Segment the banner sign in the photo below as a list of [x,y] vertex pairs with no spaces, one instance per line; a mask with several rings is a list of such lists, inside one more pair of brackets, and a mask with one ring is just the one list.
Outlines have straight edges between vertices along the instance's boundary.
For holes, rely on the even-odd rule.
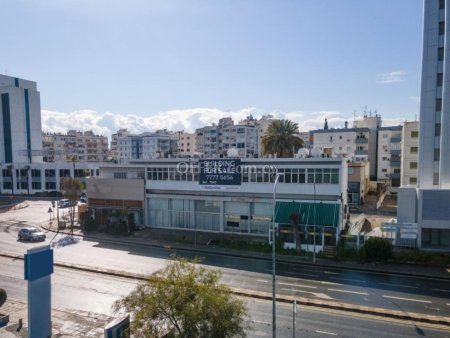
[[210,190],[234,190],[239,189],[241,184],[240,159],[213,159],[211,160],[199,160],[199,183],[203,189]]

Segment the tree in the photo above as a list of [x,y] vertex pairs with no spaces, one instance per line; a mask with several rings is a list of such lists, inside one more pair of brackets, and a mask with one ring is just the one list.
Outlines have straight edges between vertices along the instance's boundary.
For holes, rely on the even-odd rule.
[[269,125],[262,139],[262,151],[263,155],[275,154],[279,157],[293,157],[294,153],[303,146],[303,140],[299,137],[298,128],[298,124],[288,120],[274,120]]
[[299,239],[299,230],[298,225],[299,227],[299,220],[300,216],[298,213],[294,213],[289,216],[289,220],[291,221],[291,225],[293,233],[295,249],[298,250],[299,250],[300,246]]
[[75,212],[77,203],[82,190],[82,183],[79,179],[70,177],[62,178],[61,186],[61,190],[64,197],[68,199],[70,203],[69,210],[69,216],[71,228],[71,233],[73,236],[73,229],[75,217]]
[[180,258],[174,257],[165,268],[149,277],[146,281],[139,284],[130,294],[115,302],[113,306],[115,311],[124,310],[132,315],[131,330],[134,337],[142,338],[153,337],[181,337],[185,338],[204,337],[245,337],[244,323],[247,313],[243,301],[234,297],[228,287],[218,284],[221,275],[219,271],[196,266],[197,261],[190,261]]
[[0,289],[0,306],[1,308],[6,301],[7,299],[7,294],[5,290],[1,288]]

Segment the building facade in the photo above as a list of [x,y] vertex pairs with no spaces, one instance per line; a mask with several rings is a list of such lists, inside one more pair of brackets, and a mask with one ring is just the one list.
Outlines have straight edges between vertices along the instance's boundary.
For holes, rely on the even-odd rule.
[[42,142],[41,119],[40,94],[37,90],[37,86],[36,82],[21,79],[4,75],[0,75],[0,112],[2,117],[0,120],[0,163],[13,163],[17,162],[26,163],[38,163],[42,162]]
[[196,152],[196,134],[194,133],[177,132],[176,135],[177,139],[178,151],[178,156],[181,157],[193,157],[197,155]]
[[394,126],[392,127],[380,127],[378,130],[377,159],[377,180],[380,181],[385,182],[387,187],[391,191],[396,191],[400,185],[401,177],[401,150],[402,130],[402,126]]
[[419,136],[419,121],[412,121],[410,122],[405,122],[403,125],[402,135],[401,150],[401,186],[412,185],[417,185],[418,181],[418,158]]

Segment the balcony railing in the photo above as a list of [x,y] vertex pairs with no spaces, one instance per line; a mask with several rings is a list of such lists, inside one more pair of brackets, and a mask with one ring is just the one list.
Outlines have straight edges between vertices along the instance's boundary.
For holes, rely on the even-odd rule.
[[355,141],[356,144],[368,144],[368,139],[366,138],[356,138]]
[[390,149],[390,154],[393,155],[399,155],[401,154],[401,150],[397,149]]
[[390,142],[393,143],[400,143],[401,141],[401,137],[399,136],[395,136],[397,137],[391,137]]
[[389,176],[389,178],[394,179],[400,179],[401,174],[399,173],[390,173]]
[[355,151],[355,155],[368,155],[368,151],[366,150],[362,150],[358,149]]

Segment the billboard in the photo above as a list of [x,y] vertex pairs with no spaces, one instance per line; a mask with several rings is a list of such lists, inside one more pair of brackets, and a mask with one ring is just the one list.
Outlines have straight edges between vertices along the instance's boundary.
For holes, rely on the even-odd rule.
[[239,190],[241,183],[240,159],[203,159],[199,161],[199,183],[202,188],[206,190]]

